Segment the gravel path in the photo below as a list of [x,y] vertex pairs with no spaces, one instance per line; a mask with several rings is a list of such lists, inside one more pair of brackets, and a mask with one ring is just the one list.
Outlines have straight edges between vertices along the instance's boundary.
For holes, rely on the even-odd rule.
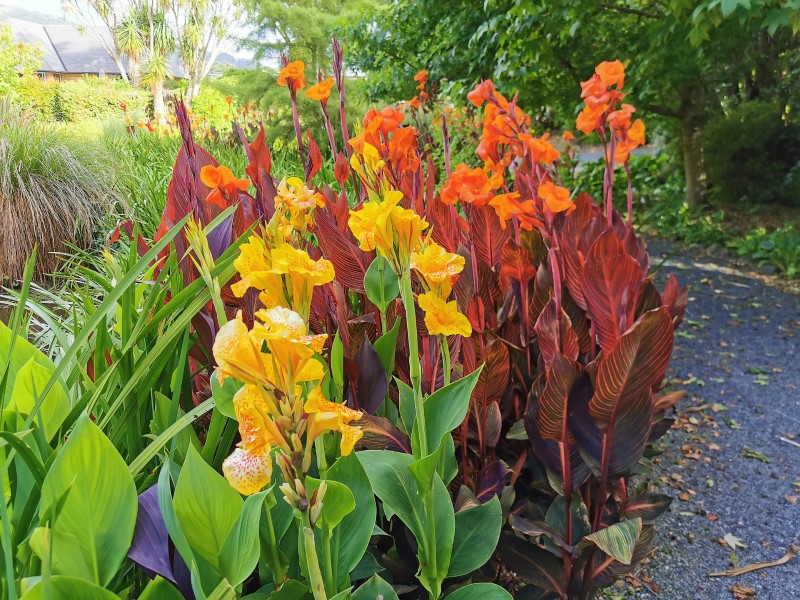
[[[633,585],[644,582],[633,597],[675,600],[716,600],[721,599],[800,600],[800,556],[780,566],[733,577],[711,578],[707,574],[732,567],[781,558],[792,544],[800,544],[800,447],[786,441],[800,443],[800,297],[769,287],[727,259],[711,258],[703,252],[656,239],[649,244],[654,266],[666,258],[658,278],[675,271],[682,285],[690,285],[689,306],[678,336],[669,374],[670,388],[686,391],[675,427],[661,442],[665,452],[656,458],[658,491],[675,497],[670,509],[657,523],[657,553]],[[629,598],[630,591],[610,590],[609,598]],[[724,544],[725,534],[736,549]]]

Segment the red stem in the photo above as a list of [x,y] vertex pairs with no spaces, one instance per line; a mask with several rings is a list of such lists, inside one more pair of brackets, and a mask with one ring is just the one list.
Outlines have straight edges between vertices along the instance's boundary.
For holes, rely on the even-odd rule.
[[326,102],[321,102],[321,106],[324,117],[326,129],[327,132],[332,153],[332,158],[335,164],[338,152],[333,131],[331,122],[327,108]]
[[305,154],[299,117],[297,102],[296,91],[291,86],[293,82],[289,81],[292,106],[292,112],[295,131],[297,137],[299,154],[303,165],[305,165]]

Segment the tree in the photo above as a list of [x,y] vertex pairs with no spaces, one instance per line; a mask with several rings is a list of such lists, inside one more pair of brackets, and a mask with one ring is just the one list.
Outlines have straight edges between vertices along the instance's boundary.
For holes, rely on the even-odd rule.
[[147,52],[142,79],[142,83],[149,85],[153,94],[153,109],[154,117],[158,120],[163,120],[167,112],[164,97],[164,80],[171,75],[169,65],[169,54],[176,49],[176,37],[159,0],[145,0],[139,8],[146,24]]
[[131,82],[136,87],[140,86],[142,57],[147,48],[146,32],[140,11],[131,10],[113,32],[118,48],[128,58],[128,70]]
[[331,38],[334,33],[375,10],[378,5],[378,0],[246,0],[248,19],[253,26],[253,33],[244,45],[255,50],[258,58],[266,56],[276,58],[283,52],[295,60],[303,60],[314,74],[319,69],[331,65]]
[[200,84],[207,75],[216,61],[231,30],[241,17],[241,10],[238,0],[190,0],[186,2],[172,2],[172,13],[178,35],[177,43],[183,65],[188,77],[186,104],[191,107],[192,101],[199,91]]
[[[80,31],[96,40],[115,63],[123,80],[129,81],[127,70],[123,62],[124,52],[119,46],[116,38],[113,34],[122,24],[131,11],[131,5],[128,1],[112,0],[62,0],[62,7],[64,12],[77,18],[80,22]],[[113,32],[110,36],[103,35],[105,31]]]
[[30,75],[41,65],[41,59],[43,52],[41,47],[21,42],[15,40],[10,26],[0,22],[0,95],[5,95],[12,91],[20,78]]
[[687,202],[695,207],[704,203],[704,177],[701,138],[706,122],[729,107],[754,96],[769,97],[786,112],[798,99],[795,79],[788,76],[800,66],[798,57],[800,14],[793,0],[707,0],[692,3],[685,0],[565,0],[556,3],[545,0],[489,0],[477,4],[466,0],[402,0],[372,15],[351,32],[357,57],[356,65],[374,77],[378,87],[372,90],[389,96],[394,92],[408,98],[411,71],[428,68],[432,80],[445,81],[445,92],[473,85],[480,78],[493,78],[500,89],[512,93],[518,89],[526,108],[546,108],[549,120],[568,127],[574,120],[579,82],[588,78],[597,62],[619,58],[628,64],[630,91],[643,115],[657,115],[666,130],[678,134],[685,173]]

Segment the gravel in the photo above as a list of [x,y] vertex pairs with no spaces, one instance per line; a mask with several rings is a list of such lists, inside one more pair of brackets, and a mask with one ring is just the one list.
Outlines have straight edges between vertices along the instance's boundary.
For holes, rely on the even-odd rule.
[[[733,577],[710,578],[708,573],[782,557],[792,544],[800,544],[800,447],[781,441],[781,437],[800,443],[800,374],[797,363],[800,353],[800,297],[777,290],[723,257],[712,257],[703,251],[655,239],[649,243],[653,266],[665,261],[657,277],[661,284],[668,273],[675,271],[682,285],[689,285],[689,302],[686,318],[678,333],[669,374],[670,389],[684,389],[687,395],[677,408],[680,415],[675,427],[659,444],[665,452],[657,457],[656,474],[652,477],[659,491],[675,498],[668,512],[657,521],[656,553],[639,577],[653,587],[641,586],[633,593],[636,598],[659,598],[673,600],[712,600],[736,598],[731,587],[752,588],[759,600],[800,600],[800,556],[783,565]],[[738,538],[745,547],[733,550],[719,542],[727,533]]]

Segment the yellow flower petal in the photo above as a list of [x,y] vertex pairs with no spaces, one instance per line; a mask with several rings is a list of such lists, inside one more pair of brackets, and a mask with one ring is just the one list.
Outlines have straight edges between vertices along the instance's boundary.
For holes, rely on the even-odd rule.
[[460,335],[464,337],[471,336],[472,328],[468,318],[459,312],[455,301],[447,302],[431,292],[417,296],[419,305],[425,313],[425,323],[430,335]]
[[224,460],[222,467],[223,473],[231,486],[243,495],[251,495],[257,493],[270,483],[272,472],[272,462],[269,445],[259,450],[251,452],[241,448],[235,449],[233,453]]

